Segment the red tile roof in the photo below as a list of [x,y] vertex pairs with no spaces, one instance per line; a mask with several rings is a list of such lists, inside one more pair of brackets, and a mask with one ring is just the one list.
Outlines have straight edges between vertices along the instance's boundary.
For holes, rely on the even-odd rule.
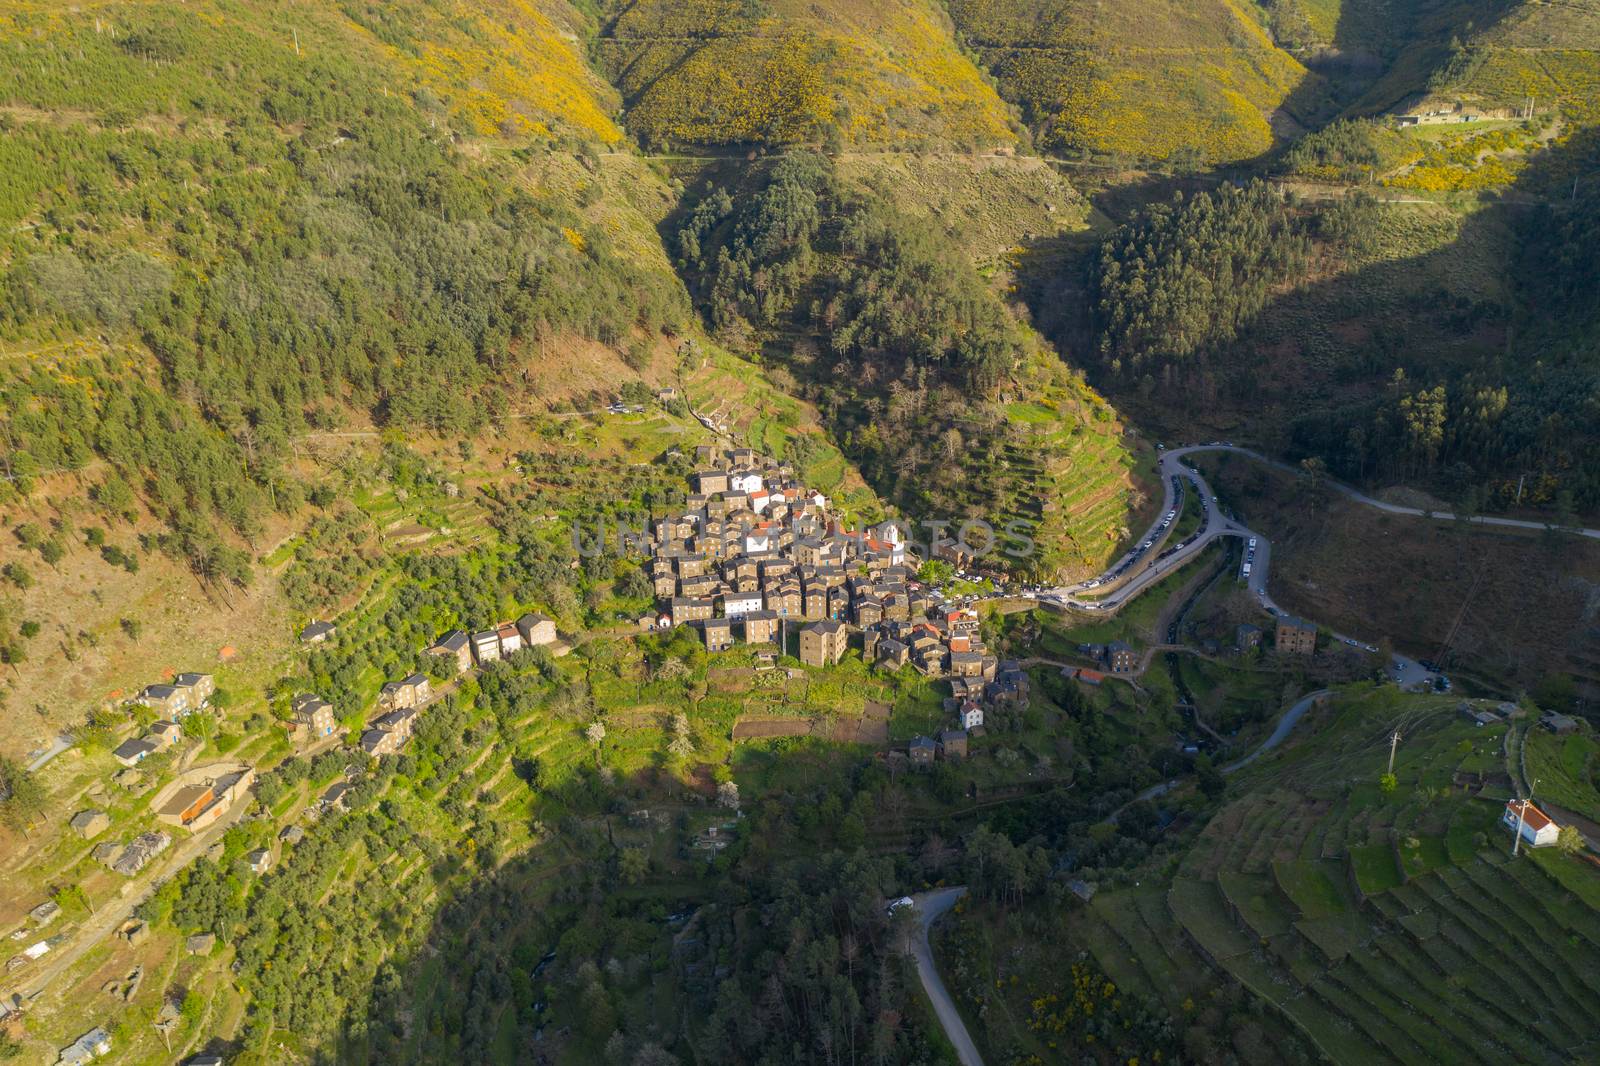
[[1552,820],[1540,810],[1527,801],[1519,801],[1515,800],[1507,803],[1507,813],[1512,818],[1516,818],[1519,813],[1519,803],[1521,808],[1521,816],[1524,823],[1530,830],[1536,832],[1552,824]]

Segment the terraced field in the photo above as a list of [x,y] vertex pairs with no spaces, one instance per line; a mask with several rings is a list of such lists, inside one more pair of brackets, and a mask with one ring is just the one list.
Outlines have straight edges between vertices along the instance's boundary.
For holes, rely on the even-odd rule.
[[[1089,942],[1097,960],[1117,981],[1178,1003],[1221,970],[1270,1003],[1336,1063],[1588,1062],[1600,1048],[1600,1023],[1593,1010],[1600,984],[1600,914],[1566,886],[1600,881],[1592,867],[1552,852],[1510,859],[1509,836],[1496,823],[1502,798],[1479,795],[1478,774],[1498,758],[1505,727],[1476,728],[1455,716],[1450,701],[1370,693],[1341,699],[1313,728],[1317,744],[1296,746],[1250,773],[1242,795],[1212,818],[1163,890],[1139,889],[1096,896]],[[1405,736],[1394,767],[1401,786],[1387,796],[1375,785],[1387,757],[1386,733],[1397,725]]]
[[881,505],[854,466],[819,428],[816,410],[773,386],[758,367],[719,350],[707,349],[683,359],[677,379],[692,412],[709,420],[730,438],[772,456],[794,462],[802,476],[816,488],[833,497],[849,511],[876,521],[881,515]]

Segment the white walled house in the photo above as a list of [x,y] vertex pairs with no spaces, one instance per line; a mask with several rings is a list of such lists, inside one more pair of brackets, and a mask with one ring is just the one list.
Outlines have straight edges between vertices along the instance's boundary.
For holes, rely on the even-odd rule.
[[1507,803],[1502,820],[1503,824],[1515,834],[1520,823],[1523,842],[1534,847],[1550,846],[1556,843],[1560,827],[1531,802],[1524,800],[1514,800]]
[[735,618],[751,612],[762,610],[764,605],[763,594],[759,591],[733,592],[724,594],[722,598],[723,608],[723,613],[726,618]]

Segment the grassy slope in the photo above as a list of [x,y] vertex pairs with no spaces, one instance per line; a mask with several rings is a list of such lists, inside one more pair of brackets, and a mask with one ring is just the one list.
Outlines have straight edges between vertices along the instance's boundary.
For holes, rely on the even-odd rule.
[[[1454,702],[1368,691],[1341,700],[1280,754],[1231,784],[1227,801],[1197,836],[1182,840],[1180,858],[1102,886],[1093,902],[1038,925],[976,913],[962,933],[989,945],[985,956],[1012,987],[985,1010],[990,1039],[1016,1039],[1022,1017],[1040,1018],[1037,996],[1055,984],[1062,951],[1084,948],[1124,993],[1157,997],[1168,1009],[1201,1018],[1229,1000],[1219,976],[1231,977],[1278,1008],[1234,1028],[1236,1039],[1269,1040],[1284,1022],[1335,1062],[1500,1061],[1510,1047],[1531,1062],[1560,1062],[1591,1053],[1598,1034],[1584,1005],[1600,981],[1594,958],[1600,919],[1592,908],[1597,875],[1579,862],[1549,852],[1507,863],[1507,834],[1497,824],[1498,802],[1452,785],[1452,773],[1503,770],[1498,733],[1465,723],[1454,712]],[[1386,734],[1397,725],[1406,735],[1394,767],[1401,787],[1387,796],[1376,785],[1387,755]],[[1505,1004],[1506,974],[1515,972],[1539,990]],[[1471,1023],[1486,1011],[1498,1019],[1494,1028]],[[1300,1060],[1292,1042],[1276,1061]],[[1538,944],[1536,965],[1518,943]]]
[[1600,673],[1587,606],[1600,577],[1600,550],[1582,538],[1465,532],[1448,523],[1393,516],[1347,502],[1320,503],[1296,494],[1292,478],[1244,461],[1201,459],[1218,492],[1233,501],[1247,521],[1273,539],[1272,595],[1289,610],[1372,640],[1387,635],[1401,648],[1429,657],[1440,650],[1458,614],[1463,618],[1452,645],[1459,671],[1530,687],[1553,671],[1593,677]]
[[1249,7],[1229,0],[1205,0],[1199,4],[1128,2],[1056,5],[1030,0],[957,0],[950,8],[963,38],[995,73],[1007,97],[1018,102],[1046,148],[1162,159],[1185,153],[1207,161],[1245,160],[1267,151],[1275,142],[1271,118],[1281,109],[1294,119],[1307,122],[1321,106],[1316,81],[1298,61],[1274,45]]
[[[1580,149],[1551,155],[1534,175],[1539,191],[1562,189],[1574,177],[1592,170],[1600,151],[1595,146],[1596,129],[1600,126],[1600,13],[1583,4],[1554,4],[1509,0],[1482,7],[1443,0],[1421,5],[1410,21],[1393,19],[1378,48],[1390,57],[1385,72],[1354,106],[1362,113],[1375,113],[1408,107],[1420,98],[1443,104],[1457,103],[1515,113],[1531,100],[1542,122],[1554,122],[1549,143]],[[1464,47],[1453,57],[1447,44],[1454,39]],[[1351,28],[1361,39],[1376,35]]]
[[[456,146],[467,160],[551,203],[574,211],[611,243],[608,252],[647,270],[664,290],[680,285],[655,230],[676,199],[665,178],[621,146],[614,89],[586,68],[573,36],[582,20],[565,7],[509,2],[457,19],[447,4],[417,3],[260,11],[227,5],[189,5],[183,19],[204,43],[177,61],[145,61],[126,55],[117,42],[142,23],[138,10],[13,10],[0,21],[0,47],[15,61],[0,88],[0,114],[9,122],[74,141],[85,153],[112,158],[154,136],[216,141],[234,114],[258,106],[253,95],[229,96],[222,79],[231,70],[249,70],[262,88],[274,83],[278,66],[332,51],[359,63],[381,91],[413,97],[424,121],[457,131]],[[37,579],[32,589],[2,592],[18,619],[38,621],[44,632],[27,644],[28,660],[6,669],[7,708],[0,749],[18,754],[35,748],[104,699],[126,694],[172,670],[220,669],[223,686],[254,695],[274,673],[299,623],[277,593],[273,557],[250,589],[224,596],[203,590],[182,566],[138,545],[137,538],[161,530],[142,510],[131,523],[110,523],[109,543],[136,551],[143,567],[134,575],[103,561],[77,534],[65,536],[69,554],[53,569],[7,536],[0,538],[0,564],[22,562]],[[0,147],[0,160],[15,177],[0,200],[0,217],[25,228],[46,209],[83,220],[100,248],[135,247],[166,257],[173,224],[111,213],[87,191],[52,187],[24,153],[11,158]],[[520,406],[536,411],[570,401],[587,408],[639,374],[610,347],[580,338],[555,336],[522,353]],[[6,341],[0,372],[44,367],[70,381],[78,361],[114,355],[132,372],[154,381],[160,372],[136,336],[40,318]],[[30,497],[7,505],[6,523],[107,524],[82,498],[104,467],[93,461],[82,472],[39,479]],[[778,447],[791,431],[809,434],[833,484],[848,485],[854,471],[818,433],[815,419],[752,372],[734,381],[732,395],[769,408],[795,407],[767,442]],[[349,412],[350,448],[336,455],[307,440],[292,471],[315,482],[347,468],[376,437],[364,416]],[[53,77],[51,67],[77,47],[109,66],[121,89],[114,107],[87,77]],[[303,517],[272,515],[250,549],[264,557],[294,533]],[[660,341],[643,377],[664,384],[674,375],[672,346]],[[144,623],[137,643],[118,629],[123,617]],[[217,655],[225,644],[238,648],[239,657],[224,665]],[[134,186],[110,174],[112,187]]]
[[817,141],[833,129],[848,144],[898,146],[931,143],[966,147],[1006,145],[1016,141],[1005,106],[973,65],[954,45],[946,16],[931,0],[896,0],[878,5],[836,0],[819,3],[779,0],[753,16],[745,5],[727,0],[649,0],[639,4],[612,5],[596,46],[603,65],[622,91],[630,130],[648,145]]

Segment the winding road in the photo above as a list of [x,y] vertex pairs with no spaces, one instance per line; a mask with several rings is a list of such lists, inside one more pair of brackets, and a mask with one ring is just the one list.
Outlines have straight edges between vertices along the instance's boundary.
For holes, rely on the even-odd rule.
[[[1295,467],[1248,449],[1220,443],[1177,447],[1163,452],[1158,462],[1164,493],[1161,515],[1139,542],[1098,577],[1040,593],[1039,601],[1060,608],[1113,614],[1163,578],[1201,554],[1216,538],[1230,536],[1245,540],[1252,569],[1245,582],[1264,611],[1274,616],[1284,614],[1266,590],[1272,547],[1267,537],[1224,514],[1203,475],[1181,461],[1185,456],[1206,451],[1233,452],[1288,473],[1300,473]],[[981,1066],[981,1058],[933,962],[928,934],[930,926],[965,894],[966,888],[950,888],[914,895],[920,924],[913,946],[918,973],[944,1030],[964,1066]],[[1253,752],[1220,769],[1223,774],[1237,773],[1280,745],[1290,735],[1306,712],[1329,693],[1320,689],[1302,697],[1284,711],[1272,733]],[[1205,518],[1201,528],[1163,558],[1161,552],[1170,530],[1176,525],[1184,491],[1199,492]],[[1456,522],[1456,514],[1387,503],[1328,478],[1324,484],[1350,500],[1390,513]],[[1592,539],[1600,539],[1600,529],[1564,527],[1538,521],[1466,515],[1468,524],[1540,531],[1557,528]],[[1395,679],[1403,689],[1429,685],[1435,676],[1412,659],[1396,654],[1392,663]],[[1155,799],[1182,785],[1182,779],[1171,779],[1147,788],[1108,817],[1111,822],[1130,804]],[[1333,638],[1347,645],[1374,652],[1375,645],[1334,632]]]
[[[1232,774],[1244,768],[1277,747],[1288,737],[1305,713],[1321,699],[1329,694],[1329,690],[1323,689],[1306,694],[1284,712],[1273,732],[1261,745],[1244,757],[1220,769],[1222,774]],[[1120,807],[1107,818],[1107,822],[1115,823],[1119,814],[1133,804],[1154,799],[1169,793],[1183,783],[1183,779],[1177,778],[1161,782],[1142,791]]]
[[[1211,451],[1232,452],[1289,473],[1298,473],[1294,467],[1254,451],[1229,444],[1215,443],[1177,447],[1163,452],[1157,464],[1164,490],[1162,515],[1136,546],[1098,577],[1041,593],[1040,600],[1060,608],[1113,614],[1175,570],[1189,563],[1219,537],[1236,537],[1246,542],[1251,569],[1245,583],[1263,611],[1275,617],[1284,614],[1267,590],[1272,548],[1269,538],[1224,513],[1204,476],[1181,460],[1188,455]],[[1166,514],[1177,509],[1182,500],[1181,487],[1200,493],[1205,519],[1201,527],[1166,557],[1147,557],[1159,552],[1169,527],[1162,524]],[[1324,482],[1335,491],[1355,501],[1390,513],[1455,521],[1454,513],[1399,506],[1379,501],[1350,486],[1330,479]],[[1392,657],[1393,679],[1404,689],[1426,688],[1436,676],[1411,658],[1397,654]],[[1474,516],[1466,520],[1483,526],[1541,530],[1551,528],[1548,524],[1524,520]],[[1374,643],[1329,630],[1333,640],[1369,652],[1377,650]],[[1600,540],[1600,529],[1578,528],[1567,531]]]
[[929,997],[942,1028],[954,1047],[962,1066],[983,1066],[983,1061],[934,963],[929,936],[930,926],[966,894],[967,888],[961,886],[920,893],[912,897],[919,925],[911,946],[917,970],[923,986]]

